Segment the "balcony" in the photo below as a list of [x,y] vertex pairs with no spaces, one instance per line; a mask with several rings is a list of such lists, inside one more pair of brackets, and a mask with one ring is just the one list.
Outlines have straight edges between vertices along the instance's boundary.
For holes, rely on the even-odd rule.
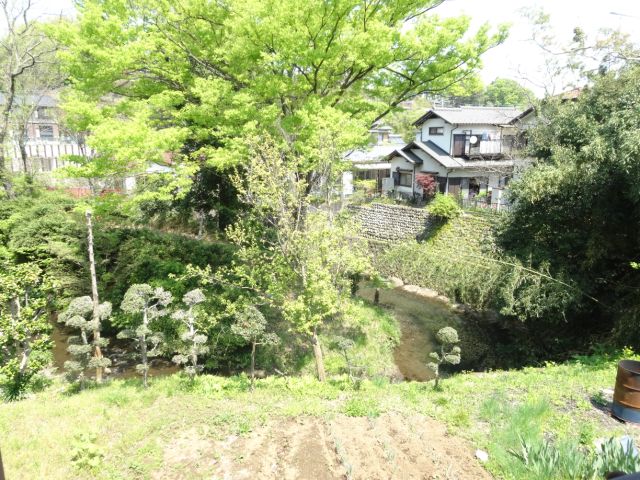
[[482,135],[467,135],[454,135],[454,141],[453,156],[469,159],[499,159],[512,154],[517,150],[519,146],[515,136],[511,135],[503,136],[499,138],[482,139]]

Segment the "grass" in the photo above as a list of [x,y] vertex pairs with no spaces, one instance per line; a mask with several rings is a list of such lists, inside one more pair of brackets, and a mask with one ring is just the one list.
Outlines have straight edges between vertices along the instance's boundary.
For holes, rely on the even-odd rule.
[[256,390],[251,393],[247,376],[222,377],[201,375],[192,383],[179,375],[154,380],[150,389],[144,391],[138,380],[120,380],[76,394],[67,394],[65,385],[57,384],[27,400],[3,405],[0,409],[0,441],[8,477],[14,479],[49,478],[148,479],[161,467],[166,447],[177,434],[194,428],[202,435],[218,439],[230,434],[243,435],[269,420],[307,415],[328,418],[338,415],[375,417],[389,411],[431,416],[447,424],[451,433],[468,438],[472,446],[489,451],[488,469],[501,479],[531,479],[522,461],[509,451],[517,447],[520,438],[553,437],[557,442],[570,441],[581,443],[586,450],[596,438],[625,434],[637,435],[637,430],[614,421],[596,407],[600,389],[612,387],[615,381],[616,361],[629,351],[614,355],[599,355],[578,358],[566,364],[484,373],[464,373],[445,379],[440,390],[434,390],[432,383],[390,383],[380,377],[355,384],[345,375],[335,376],[324,385],[309,376],[290,378],[272,377],[257,381]]

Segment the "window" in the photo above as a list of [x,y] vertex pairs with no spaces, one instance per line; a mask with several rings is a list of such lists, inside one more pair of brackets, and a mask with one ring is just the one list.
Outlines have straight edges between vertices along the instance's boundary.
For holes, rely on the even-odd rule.
[[37,118],[42,119],[46,119],[51,118],[50,108],[46,107],[37,107]]
[[43,125],[39,126],[39,135],[41,139],[53,139],[54,137],[53,126],[49,125]]
[[443,135],[444,133],[444,127],[429,127],[429,135]]
[[402,186],[408,187],[412,187],[412,172],[410,171],[402,171],[401,169],[399,177],[399,185]]

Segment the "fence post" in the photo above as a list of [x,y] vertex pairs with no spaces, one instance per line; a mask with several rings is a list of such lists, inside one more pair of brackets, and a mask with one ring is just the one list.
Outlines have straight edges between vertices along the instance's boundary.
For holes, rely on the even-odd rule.
[[1,453],[1,450],[0,453],[0,480],[5,480],[4,470],[3,465]]

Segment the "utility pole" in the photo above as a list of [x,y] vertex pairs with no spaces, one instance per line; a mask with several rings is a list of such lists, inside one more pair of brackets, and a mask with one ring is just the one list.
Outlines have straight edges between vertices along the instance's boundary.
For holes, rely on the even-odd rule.
[[[100,327],[99,304],[95,263],[93,243],[93,236],[91,212],[87,209],[86,213],[86,217],[88,233],[88,250],[90,265],[90,270],[92,294],[93,310],[92,319],[95,326],[94,328],[93,335],[95,358],[100,362],[103,358],[100,346]],[[101,383],[102,381],[103,367],[99,364],[96,368],[96,382]]]

